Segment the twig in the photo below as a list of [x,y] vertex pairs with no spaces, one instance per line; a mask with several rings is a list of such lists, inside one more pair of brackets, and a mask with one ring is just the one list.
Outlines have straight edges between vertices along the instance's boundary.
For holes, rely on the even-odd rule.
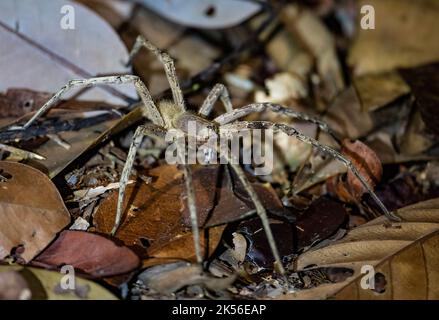
[[28,159],[45,160],[46,158],[38,154],[28,151],[24,150],[14,147],[3,144],[0,143],[0,149],[7,151],[14,155],[18,156],[24,159]]

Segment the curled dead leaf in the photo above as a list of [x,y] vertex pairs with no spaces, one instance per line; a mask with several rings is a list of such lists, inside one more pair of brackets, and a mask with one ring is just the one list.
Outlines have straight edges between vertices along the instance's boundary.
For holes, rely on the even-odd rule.
[[[376,153],[365,144],[358,140],[352,142],[347,139],[343,140],[341,153],[350,160],[358,171],[373,189],[382,176],[382,167],[381,162]],[[337,194],[338,197],[344,201],[349,202],[358,202],[367,191],[359,179],[353,174],[351,170],[348,170],[346,182],[345,180],[344,182],[341,176],[334,177],[328,180],[328,189]]]

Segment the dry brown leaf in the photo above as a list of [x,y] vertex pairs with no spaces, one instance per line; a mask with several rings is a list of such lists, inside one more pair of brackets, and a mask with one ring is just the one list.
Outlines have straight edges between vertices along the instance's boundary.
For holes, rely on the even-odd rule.
[[375,8],[376,30],[364,30],[360,28],[357,37],[351,48],[349,56],[349,64],[354,68],[354,72],[358,75],[369,73],[381,73],[403,67],[412,67],[417,66],[438,60],[439,56],[439,41],[437,41],[437,35],[433,30],[439,30],[439,2],[435,0],[363,0],[357,1],[359,8],[364,5],[371,5]]
[[[58,191],[49,179],[41,172],[33,168],[23,164],[4,161],[0,161],[0,175],[8,179],[0,183],[0,260],[9,255],[13,249],[23,245],[20,256],[26,262],[30,261],[35,256],[51,242],[57,233],[67,225],[70,221],[70,216]],[[44,196],[42,196],[42,191],[44,191]]]
[[[382,166],[379,158],[373,150],[359,140],[352,142],[347,139],[343,140],[343,144],[341,152],[350,160],[358,171],[372,188],[375,187],[376,183],[381,180],[382,172]],[[332,178],[328,182],[329,189],[336,193],[343,201],[352,202],[356,202],[361,199],[362,195],[367,192],[367,191],[359,179],[353,174],[351,170],[348,170],[347,175],[347,181],[343,181],[340,176]]]
[[352,139],[357,139],[369,133],[374,127],[374,123],[371,114],[368,112],[363,111],[360,100],[354,87],[350,87],[341,93],[334,101],[334,102],[329,109],[327,114],[323,118],[323,120],[328,123],[331,128],[344,137]]
[[[127,186],[124,207],[125,217],[115,236],[127,245],[132,247],[144,257],[153,257],[157,259],[186,259],[191,260],[195,259],[192,235],[183,224],[181,212],[183,203],[181,198],[182,190],[182,174],[175,166],[165,165],[149,171],[149,175],[156,179],[151,185],[143,183],[139,186]],[[94,218],[94,222],[99,232],[109,233],[113,227],[115,216],[118,193],[114,191],[100,206]],[[223,227],[212,229],[209,235],[209,254],[215,249],[221,236]],[[209,202],[211,195],[205,193],[198,196],[198,205],[201,200]],[[205,248],[204,237],[201,237],[202,248]],[[152,261],[146,261],[145,265],[150,265]],[[127,211],[128,202],[130,206]]]
[[369,112],[376,110],[394,101],[398,98],[409,93],[410,93],[410,88],[401,76],[395,71],[391,72],[387,72],[382,74],[376,74],[366,75],[354,78],[353,82],[356,89],[362,105],[362,111]]
[[62,141],[68,144],[70,148],[66,149],[55,141],[49,140],[34,150],[32,151],[43,156],[47,159],[28,163],[46,173],[49,177],[53,178],[72,162],[86,151],[90,149],[107,137],[107,133],[111,131],[121,120],[116,119],[107,121],[76,131],[67,131],[59,133],[58,136]]
[[[414,110],[411,117],[408,120],[407,126],[404,131],[401,135],[398,140],[399,143],[398,148],[401,154],[407,158],[412,157],[420,156],[425,153],[433,146],[437,143],[437,139],[435,139],[430,135],[427,134],[427,128],[426,124],[428,122],[424,121],[420,111],[418,110]],[[434,123],[433,117],[430,117],[431,121],[429,122]],[[434,124],[430,124],[429,127],[434,127]]]
[[[195,261],[193,246],[193,241],[186,205],[185,191],[182,172],[174,165],[164,165],[149,171],[149,175],[153,177],[153,183],[127,187],[124,206],[126,209],[129,202],[129,209],[124,210],[123,222],[116,233],[116,237],[123,241],[126,245],[134,248],[140,255],[154,257],[156,261],[149,259],[144,261],[144,265],[149,265],[168,260],[184,259],[191,261]],[[237,219],[242,215],[252,210],[252,206],[247,202],[246,195],[241,193],[238,184],[234,193],[230,185],[226,185],[227,181],[222,181],[224,187],[217,190],[217,180],[219,176],[219,166],[201,166],[192,168],[193,180],[200,226],[210,226],[223,224]],[[99,232],[110,233],[114,223],[118,193],[114,191],[100,206],[94,217],[95,226]],[[280,210],[282,205],[271,189],[259,184],[254,184],[255,188],[264,204],[273,210]],[[208,228],[208,251],[210,255],[216,247],[221,237],[224,226]],[[202,248],[206,247],[204,237],[201,237]]]
[[[374,127],[374,123],[371,113],[363,111],[359,97],[354,87],[351,86],[340,94],[334,101],[322,119],[341,137],[353,139],[357,139],[369,133]],[[309,166],[304,166],[296,177],[294,188],[297,193],[307,189],[332,177],[346,172],[347,168],[343,163],[331,157],[323,157],[319,155],[315,155],[309,159]],[[338,148],[334,140],[326,135],[322,134],[319,137],[319,141],[324,144]]]
[[428,65],[417,68],[401,71],[402,75],[409,85],[416,100],[416,106],[420,111],[424,122],[429,132],[439,136],[439,117],[437,109],[439,98],[439,63]]
[[300,45],[291,33],[285,30],[280,29],[267,44],[267,53],[279,69],[297,76],[302,79],[307,79],[307,78],[313,67],[313,56],[303,48]]
[[319,18],[311,10],[300,10],[298,6],[293,5],[289,5],[282,10],[281,19],[285,24],[286,29],[297,37],[308,51],[312,54],[316,62],[316,68],[322,81],[327,101],[331,101],[344,87],[344,80],[339,61],[337,57],[335,42],[333,36]]
[[[323,248],[304,253],[297,259],[297,269],[304,270],[307,266],[347,268],[353,270],[353,275],[342,282],[322,285],[312,289],[301,291],[280,297],[283,299],[323,299],[327,298],[346,299],[439,299],[439,288],[437,284],[439,280],[439,253],[437,249],[439,245],[439,198],[401,208],[398,213],[404,222],[391,224],[384,215],[349,232],[346,237]],[[377,275],[382,273],[381,285],[384,292],[380,293],[367,289],[361,289],[361,279],[366,275],[361,273],[361,268],[365,265],[373,266]]]
[[51,268],[56,268],[63,265],[72,265],[75,269],[97,278],[112,276],[129,272],[133,270],[139,266],[140,260],[128,247],[118,246],[109,239],[99,235],[87,232],[66,230],[60,234],[59,238],[38,256],[31,264]]
[[26,89],[10,88],[4,94],[0,94],[0,117],[2,118],[23,116],[25,114],[31,111],[35,111],[39,109],[46,101],[50,99],[51,94],[47,93],[39,92]]
[[50,243],[58,232],[64,228],[70,221],[70,215],[66,208],[62,199],[52,182],[41,172],[29,166],[14,162],[0,161],[0,174],[8,180],[0,182],[0,259],[4,258],[10,254],[12,249],[23,246],[20,250],[20,257],[26,262],[28,262]]

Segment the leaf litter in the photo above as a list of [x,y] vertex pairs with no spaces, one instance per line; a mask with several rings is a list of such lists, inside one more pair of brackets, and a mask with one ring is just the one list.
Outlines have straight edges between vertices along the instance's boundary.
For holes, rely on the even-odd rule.
[[[74,42],[57,33],[48,0],[37,3],[40,19],[24,17],[20,7],[9,17],[10,1],[4,1],[0,23],[1,53],[0,65],[4,71],[0,77],[0,255],[0,299],[315,299],[338,298],[361,299],[437,299],[436,253],[433,249],[437,244],[438,177],[437,102],[437,42],[431,39],[439,17],[435,1],[367,1],[375,7],[380,24],[373,33],[359,28],[360,7],[364,2],[319,2],[303,1],[298,4],[273,4],[274,12],[253,4],[236,4],[235,16],[214,15],[212,19],[197,15],[198,1],[192,1],[177,18],[146,2],[83,0],[73,3],[88,27],[74,34]],[[205,267],[197,266],[181,168],[164,162],[165,142],[145,137],[135,162],[125,198],[123,223],[114,236],[110,234],[114,221],[120,176],[135,127],[143,117],[132,87],[99,88],[68,97],[27,131],[12,131],[7,128],[28,118],[71,78],[131,72],[124,64],[137,35],[141,34],[176,58],[176,66],[190,109],[199,105],[215,82],[227,83],[234,108],[258,101],[271,101],[324,119],[335,132],[341,145],[313,125],[276,116],[267,112],[248,118],[289,123],[304,133],[341,150],[375,190],[387,208],[405,219],[398,223],[387,222],[357,179],[340,163],[299,142],[276,135],[273,174],[261,177],[253,176],[251,165],[243,168],[267,211],[285,267],[289,270],[285,279],[272,271],[274,259],[251,200],[233,172],[225,166],[193,166],[192,170]],[[139,75],[157,100],[169,97],[168,86],[160,64],[144,52],[135,59],[133,72]],[[63,265],[71,265],[81,274],[77,290],[63,290],[59,285]],[[377,269],[373,289],[361,290],[361,266],[367,264]],[[37,32],[36,20],[45,22],[51,33]],[[271,21],[264,33],[256,28],[264,17]],[[218,2],[218,10],[233,4]],[[11,23],[13,17],[19,24],[17,31]],[[197,28],[188,27],[188,22],[197,24]],[[95,41],[104,34],[106,41]]]

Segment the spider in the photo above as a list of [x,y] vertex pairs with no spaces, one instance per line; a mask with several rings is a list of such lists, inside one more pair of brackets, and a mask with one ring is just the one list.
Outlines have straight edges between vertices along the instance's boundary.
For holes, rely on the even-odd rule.
[[[254,103],[237,109],[233,108],[227,89],[224,85],[219,83],[214,86],[201,106],[197,113],[187,110],[174,65],[174,61],[167,53],[162,51],[139,35],[129,55],[129,65],[142,48],[146,48],[154,54],[163,65],[172,93],[173,101],[161,101],[156,105],[150,93],[144,83],[135,75],[104,76],[78,80],[71,80],[47,101],[21,129],[26,129],[60,100],[63,95],[72,88],[98,86],[96,85],[132,83],[141,99],[143,115],[150,121],[138,127],[135,131],[133,138],[121,176],[116,216],[112,234],[115,234],[122,220],[124,194],[136,154],[144,136],[152,136],[163,138],[170,129],[179,129],[187,134],[188,123],[193,120],[198,126],[224,130],[259,129],[271,129],[275,132],[282,132],[312,146],[342,162],[361,182],[386,216],[393,220],[400,220],[398,216],[389,212],[363,177],[349,159],[336,150],[320,143],[316,140],[301,133],[291,126],[267,121],[238,121],[242,118],[253,113],[260,113],[267,110],[292,118],[313,123],[323,131],[328,133],[338,141],[334,133],[327,124],[304,113],[297,112],[278,104],[270,103]],[[274,270],[284,276],[285,272],[270,226],[266,211],[240,165],[230,160],[229,164],[236,174],[254,205],[256,213],[261,220],[274,260]],[[196,259],[198,264],[202,265],[203,261],[200,245],[200,236],[195,201],[195,197],[190,168],[189,164],[182,164],[183,174],[187,196],[187,203],[190,215]],[[208,119],[215,104],[219,99],[227,112],[211,120]]]

